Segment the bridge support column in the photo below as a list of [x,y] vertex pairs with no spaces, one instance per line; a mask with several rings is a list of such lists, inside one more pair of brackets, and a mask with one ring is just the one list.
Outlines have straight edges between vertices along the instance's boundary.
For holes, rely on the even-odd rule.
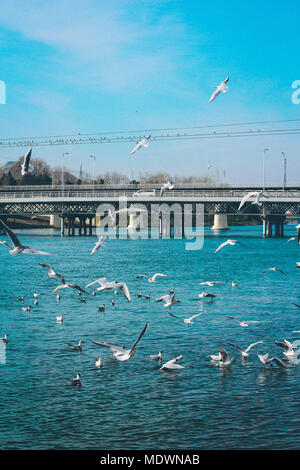
[[65,218],[63,215],[61,218],[61,236],[64,237],[65,225]]
[[60,228],[61,224],[60,218],[58,214],[51,214],[50,217],[50,225],[55,228]]
[[214,216],[214,223],[212,227],[212,230],[217,230],[215,231],[222,230],[228,230],[229,228],[228,224],[227,215],[226,213],[215,213]]
[[275,229],[274,232],[274,236],[277,237],[283,237],[284,235],[284,224],[285,216],[277,215],[268,215],[263,218],[263,236],[266,237],[272,237],[273,233],[273,224]]
[[89,236],[92,236],[93,220],[93,216],[89,216]]

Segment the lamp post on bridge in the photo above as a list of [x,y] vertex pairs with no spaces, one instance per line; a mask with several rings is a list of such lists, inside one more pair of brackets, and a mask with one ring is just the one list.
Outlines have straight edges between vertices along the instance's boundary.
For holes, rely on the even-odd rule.
[[283,188],[283,192],[285,191],[286,185],[286,168],[287,160],[285,154],[285,152],[282,152],[283,162],[283,182],[282,180]]
[[62,198],[64,194],[64,157],[65,155],[69,155],[69,153],[67,152],[63,152],[62,155],[62,182],[61,180],[62,188]]
[[96,157],[94,155],[90,155],[90,158],[94,159],[93,160],[93,197],[95,193],[95,161]]
[[265,160],[266,152],[270,149],[266,148],[264,149],[263,164],[263,193],[265,190]]

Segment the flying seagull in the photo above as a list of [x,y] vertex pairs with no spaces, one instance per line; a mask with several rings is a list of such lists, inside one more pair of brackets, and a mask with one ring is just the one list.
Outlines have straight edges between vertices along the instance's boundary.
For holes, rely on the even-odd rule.
[[0,219],[0,224],[4,230],[6,234],[10,239],[15,247],[11,250],[9,250],[9,253],[13,256],[23,253],[34,254],[46,255],[50,255],[50,253],[34,250],[29,247],[30,246],[25,246],[21,244],[18,238],[10,228]]
[[288,243],[291,241],[293,241],[297,239],[297,237],[292,237],[288,239],[287,242]]
[[170,370],[175,370],[182,369],[185,367],[177,363],[177,361],[179,361],[182,357],[182,355],[180,355],[169,361],[164,364],[163,365],[160,369],[161,370],[167,369]]
[[251,323],[259,323],[259,321],[243,321],[235,317],[229,316],[226,317],[233,320],[238,321],[241,327],[246,327]]
[[263,274],[269,271],[278,271],[285,275],[287,274],[280,269],[276,267],[271,267],[261,273]]
[[134,154],[135,153],[140,149],[143,147],[148,147],[148,142],[151,136],[151,134],[148,135],[148,136],[137,142],[137,144],[130,153],[130,154]]
[[161,297],[157,299],[156,298],[156,302],[160,302],[164,301],[165,302],[164,307],[168,307],[174,305],[178,303],[180,303],[180,301],[175,299],[175,295],[174,293],[172,294],[168,294]]
[[216,284],[224,282],[225,281],[204,281],[206,282],[202,282],[198,284],[194,284],[197,285],[206,285],[210,287],[212,287]]
[[242,199],[238,208],[238,212],[241,209],[248,199],[255,197],[255,199],[251,204],[259,205],[259,199],[262,197],[264,197],[268,199],[267,196],[263,195],[263,192],[261,191],[257,191],[253,192],[250,192],[245,195]]
[[288,357],[294,356],[296,352],[295,349],[295,347],[287,340],[285,338],[283,342],[277,341],[275,341],[275,344],[280,347],[284,349],[284,350],[283,354]]
[[259,355],[258,353],[258,357],[261,363],[265,365],[269,365],[271,366],[273,365],[273,361],[282,367],[287,368],[287,365],[280,359],[276,357],[270,357],[268,353],[267,353],[263,355]]
[[95,245],[92,250],[90,254],[92,255],[96,253],[99,249],[101,246],[105,246],[103,242],[104,242],[105,238],[104,236],[100,236],[99,238],[98,236],[98,240],[95,244]]
[[175,315],[169,312],[167,312],[167,314],[173,317],[180,319],[184,321],[184,323],[188,324],[192,324],[193,322],[192,320],[197,317],[201,315],[203,313],[199,313],[192,316],[188,318],[184,318],[180,316]]
[[226,84],[228,83],[229,79],[229,77],[227,77],[220,85],[216,86],[216,90],[214,92],[211,96],[209,103],[213,101],[221,92],[225,93],[227,92],[229,88]]
[[136,352],[136,346],[143,336],[148,328],[149,322],[147,322],[146,325],[135,342],[132,345],[130,349],[126,349],[125,347],[121,347],[114,343],[106,342],[99,342],[92,340],[91,341],[95,344],[101,346],[106,347],[112,350],[115,358],[120,361],[124,361],[128,360],[134,356]]
[[24,157],[23,163],[21,166],[21,172],[22,176],[24,176],[29,173],[33,172],[34,170],[33,166],[30,165],[30,161],[32,150],[32,148],[29,148]]
[[220,245],[219,246],[215,251],[214,253],[216,253],[221,250],[221,249],[227,245],[233,246],[237,244],[239,244],[243,246],[246,246],[240,242],[236,240],[229,239],[225,242],[224,242]]
[[167,276],[167,275],[159,273],[154,274],[150,279],[149,277],[148,281],[151,283],[155,283],[157,278],[158,277],[162,277],[166,278]]
[[207,292],[203,292],[199,294],[198,297],[201,298],[210,298],[212,300],[217,296],[215,295]]
[[160,197],[162,197],[165,191],[168,190],[174,189],[174,183],[173,183],[169,181],[168,182],[163,184],[160,191]]
[[263,341],[259,341],[259,342],[252,343],[245,349],[240,348],[240,347],[235,344],[228,341],[226,341],[226,343],[232,346],[238,350],[239,350],[242,355],[243,358],[247,358],[249,355],[249,353],[250,349],[256,345],[263,343]]
[[130,293],[128,288],[126,284],[124,282],[112,281],[108,281],[105,276],[94,281],[86,286],[85,288],[87,288],[96,283],[100,284],[100,287],[97,288],[98,291],[107,290],[116,288],[120,290],[127,300],[130,301],[131,299]]
[[[227,351],[220,347],[219,359],[214,359],[215,363],[218,367],[228,367],[232,365],[235,359],[234,357],[230,359],[229,358]],[[213,356],[216,357],[218,356]]]
[[55,272],[53,268],[52,267],[48,265],[43,263],[39,263],[40,265],[40,266],[44,267],[49,270],[48,275],[49,278],[55,278],[56,276],[60,278],[61,280],[63,276]]
[[62,275],[58,275],[62,282],[62,284],[56,287],[51,293],[52,294],[56,292],[61,289],[70,288],[76,289],[77,291],[81,293],[82,292],[87,293],[87,291],[83,289],[78,285],[76,284],[66,283],[65,279]]

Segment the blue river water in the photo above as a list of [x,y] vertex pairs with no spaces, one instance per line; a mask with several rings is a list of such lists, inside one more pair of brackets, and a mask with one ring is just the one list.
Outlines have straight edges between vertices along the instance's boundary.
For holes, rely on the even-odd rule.
[[[9,341],[0,351],[0,449],[282,449],[298,449],[300,441],[300,364],[290,364],[286,369],[263,367],[256,354],[268,353],[283,358],[282,350],[273,341],[286,339],[292,341],[300,339],[300,334],[282,330],[300,330],[300,310],[292,304],[300,302],[299,282],[300,270],[296,268],[296,261],[300,261],[300,248],[296,241],[287,242],[287,238],[296,234],[295,225],[287,225],[284,239],[262,239],[262,227],[233,227],[228,231],[215,234],[207,227],[203,249],[196,251],[186,251],[184,240],[110,240],[93,256],[89,256],[96,237],[61,238],[51,232],[18,231],[22,242],[35,248],[48,251],[56,256],[22,255],[12,257],[5,246],[0,246],[0,338],[7,332]],[[73,289],[61,290],[61,301],[49,293],[60,283],[58,278],[49,280],[46,270],[38,262],[49,263],[70,282],[83,286],[100,277],[126,282],[133,298],[129,304],[121,293],[115,295],[113,290],[86,296],[86,303],[82,303]],[[148,320],[149,328],[137,347],[136,355],[127,362],[116,361],[109,350],[95,345],[90,340],[115,342],[130,347]],[[168,315],[162,303],[154,302],[155,298],[168,293],[172,287],[180,303],[171,308],[172,313],[186,317],[201,313],[190,326]],[[175,372],[159,371],[159,364],[148,359],[150,354],[156,354],[162,348],[164,362],[182,353],[180,364],[186,367]],[[220,345],[236,358],[229,370],[220,370],[211,363],[208,355],[218,353]],[[240,353],[225,342],[226,340],[244,347],[253,342],[265,341],[251,350],[248,360],[243,361]],[[135,279],[138,274],[152,275],[157,272],[168,275],[151,285],[146,279]],[[238,239],[243,245],[227,246],[215,255],[213,250],[228,238]],[[214,302],[194,300],[203,290],[216,294]],[[242,319],[260,321],[243,328],[227,315]],[[81,388],[70,386],[67,378],[72,378],[81,373],[82,383]],[[78,342],[83,339],[83,352],[72,351],[70,345]],[[212,287],[194,285],[207,280],[223,282]],[[287,274],[276,272],[260,273],[274,265]],[[33,291],[40,293],[39,305],[33,306]],[[139,299],[134,295],[139,292],[151,295],[150,300]],[[98,371],[94,361],[101,356],[102,368]],[[31,304],[31,312],[21,312],[21,306]],[[55,323],[58,314],[65,316],[63,324]],[[104,313],[99,313],[97,307],[103,303],[107,306]],[[23,304],[15,299],[23,294],[26,298]],[[232,288],[231,281],[240,283]],[[109,305],[113,298],[116,306]]]

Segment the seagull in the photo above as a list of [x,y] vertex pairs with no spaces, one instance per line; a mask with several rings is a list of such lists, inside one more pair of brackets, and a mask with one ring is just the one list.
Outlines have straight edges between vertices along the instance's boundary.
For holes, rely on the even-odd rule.
[[61,278],[61,275],[55,272],[52,267],[48,265],[43,263],[39,263],[40,265],[40,266],[44,267],[49,270],[48,275],[49,278],[55,278],[56,276]]
[[215,295],[207,292],[203,292],[199,294],[198,297],[201,298],[210,298],[212,300],[217,296]]
[[209,357],[214,361],[220,361],[222,358],[220,351],[217,355],[210,355]]
[[296,262],[296,268],[298,268],[299,270],[300,266],[300,262]]
[[97,307],[99,312],[104,312],[105,310],[105,304],[102,304],[102,306],[99,306]]
[[130,153],[130,154],[134,154],[135,153],[140,149],[143,147],[148,147],[148,142],[151,136],[151,134],[148,135],[148,136],[137,142],[137,144]]
[[15,300],[19,301],[22,301],[23,303],[24,299],[24,296],[20,296],[22,297],[19,297]]
[[232,280],[232,287],[234,287],[238,286],[238,283],[237,282],[233,282]]
[[71,385],[76,386],[81,386],[81,374],[77,373],[79,374],[77,374],[75,379],[71,379],[69,378],[66,380],[69,380]]
[[236,240],[229,239],[225,242],[224,242],[220,245],[219,246],[215,251],[214,253],[216,253],[221,250],[221,249],[227,245],[233,246],[237,244],[239,244],[243,246],[246,246],[240,242]]
[[[210,287],[213,287],[215,284],[222,283],[222,281],[204,281],[206,282],[202,282],[198,284],[200,285],[206,285]],[[195,284],[195,285],[199,285],[197,284]]]
[[141,298],[143,296],[141,292],[136,294],[135,294],[137,298]]
[[238,212],[240,210],[248,199],[252,197],[255,197],[255,199],[251,204],[259,205],[259,199],[260,197],[264,197],[268,199],[267,196],[263,195],[263,192],[261,191],[257,191],[255,192],[250,192],[245,195],[242,199],[238,208]]
[[95,365],[97,368],[101,368],[102,362],[102,360],[100,356],[97,360],[96,358]]
[[59,323],[63,323],[63,315],[58,316],[57,314],[56,318],[56,322]]
[[159,273],[154,274],[150,279],[149,277],[148,281],[151,283],[155,283],[156,282],[156,278],[158,277],[162,277],[166,278],[167,276],[167,275]]
[[225,93],[227,92],[229,88],[226,84],[228,83],[229,79],[229,77],[227,77],[220,85],[216,86],[216,90],[214,92],[211,96],[209,103],[213,101],[221,92]]
[[95,245],[92,250],[90,254],[92,255],[96,253],[99,249],[102,246],[106,246],[102,243],[104,243],[105,238],[104,236],[100,236],[99,238],[98,236],[98,240],[95,244]]
[[33,166],[29,165],[32,151],[32,148],[29,148],[24,157],[23,163],[21,166],[21,172],[22,176],[24,176],[29,173],[33,172],[34,170]]
[[280,347],[284,349],[284,350],[283,354],[288,357],[294,356],[296,352],[295,349],[295,347],[290,342],[285,339],[284,340],[283,342],[277,341],[275,341],[275,344]]
[[288,243],[291,241],[293,241],[297,239],[297,237],[292,237],[288,239],[287,242]]
[[232,319],[239,322],[240,326],[242,327],[246,327],[251,323],[259,323],[259,321],[243,321],[235,317],[227,316],[227,318]]
[[0,342],[4,343],[5,344],[9,343],[8,342],[8,336],[5,332],[5,334],[3,338],[0,338]]
[[111,301],[111,305],[114,306],[115,306],[115,303],[113,299]]
[[105,276],[92,282],[85,287],[86,288],[87,288],[96,283],[100,284],[100,287],[97,288],[98,291],[107,290],[115,288],[119,289],[125,297],[130,303],[131,299],[131,298],[129,290],[127,286],[124,282],[112,281],[108,281]]
[[140,274],[136,276],[136,279],[143,278],[147,278],[147,275],[141,274]]
[[38,300],[36,298],[34,301],[34,305],[38,305]]
[[13,249],[13,248],[8,242],[4,241],[0,241],[0,245],[5,245],[11,249],[12,251]]
[[180,303],[180,301],[175,299],[175,295],[174,293],[170,295],[170,294],[165,295],[157,299],[156,298],[156,302],[160,302],[164,301],[165,302],[164,307],[168,307],[174,305],[178,303]]
[[101,346],[106,347],[112,350],[115,358],[120,361],[124,361],[128,360],[135,355],[136,351],[136,347],[138,343],[145,333],[148,327],[149,323],[147,321],[146,325],[140,334],[138,338],[133,344],[130,349],[126,349],[125,347],[121,347],[114,343],[104,342],[97,342],[93,340],[91,341],[95,344]]
[[165,363],[160,369],[161,370],[167,369],[170,370],[175,370],[182,369],[185,367],[181,365],[176,363],[176,362],[182,358],[182,355],[180,355]]
[[269,271],[278,271],[285,275],[287,274],[278,268],[276,267],[271,267],[261,273],[263,274]]
[[263,343],[263,341],[259,341],[259,342],[252,343],[244,350],[235,344],[228,341],[226,341],[226,343],[234,347],[240,351],[241,353],[243,358],[247,358],[249,355],[249,353],[250,349],[256,345]]
[[77,344],[73,345],[75,344],[69,344],[70,347],[71,345],[72,350],[77,351],[83,352],[82,351],[82,345],[83,341],[81,340],[78,341],[80,342],[76,345]]
[[33,297],[36,298],[40,297],[40,294],[35,291],[34,290]]
[[192,324],[193,323],[192,320],[197,317],[201,315],[203,313],[199,313],[192,316],[193,317],[185,318],[181,317],[173,314],[169,312],[167,312],[167,314],[173,317],[181,319],[185,322],[184,323],[188,324]]
[[220,367],[227,367],[231,366],[235,359],[234,357],[230,359],[229,359],[227,351],[220,347],[220,354],[219,352],[220,358],[221,359],[215,360],[215,364]]
[[56,297],[56,298],[58,302],[61,298],[59,294],[57,294]]
[[150,294],[147,294],[143,296],[145,298],[143,299],[150,300]]
[[267,353],[263,355],[259,355],[258,353],[258,357],[261,363],[265,365],[270,365],[271,367],[274,360],[278,365],[282,367],[287,368],[287,365],[280,359],[276,357],[269,357],[269,354]]
[[24,311],[30,311],[31,310],[31,306],[30,305],[26,307],[21,307],[21,310]]
[[11,250],[9,250],[9,253],[13,256],[14,256],[21,253],[38,254],[45,255],[50,255],[50,253],[34,250],[29,247],[30,246],[25,246],[21,244],[18,238],[10,228],[0,219],[0,224],[4,230],[6,234],[10,239],[15,247]]
[[149,355],[149,358],[152,360],[156,360],[160,361],[162,360],[162,356],[163,350],[160,350],[157,355]]
[[76,284],[66,283],[65,279],[62,275],[58,275],[62,282],[62,284],[56,287],[51,293],[52,294],[56,292],[61,289],[69,288],[73,288],[78,290],[80,293],[81,296],[81,292],[87,293],[87,291],[83,289],[78,285]]
[[96,291],[94,291],[90,294],[93,296],[96,296]]
[[168,182],[163,184],[160,191],[160,197],[162,197],[165,191],[168,190],[174,189],[174,183],[173,183],[169,181]]

